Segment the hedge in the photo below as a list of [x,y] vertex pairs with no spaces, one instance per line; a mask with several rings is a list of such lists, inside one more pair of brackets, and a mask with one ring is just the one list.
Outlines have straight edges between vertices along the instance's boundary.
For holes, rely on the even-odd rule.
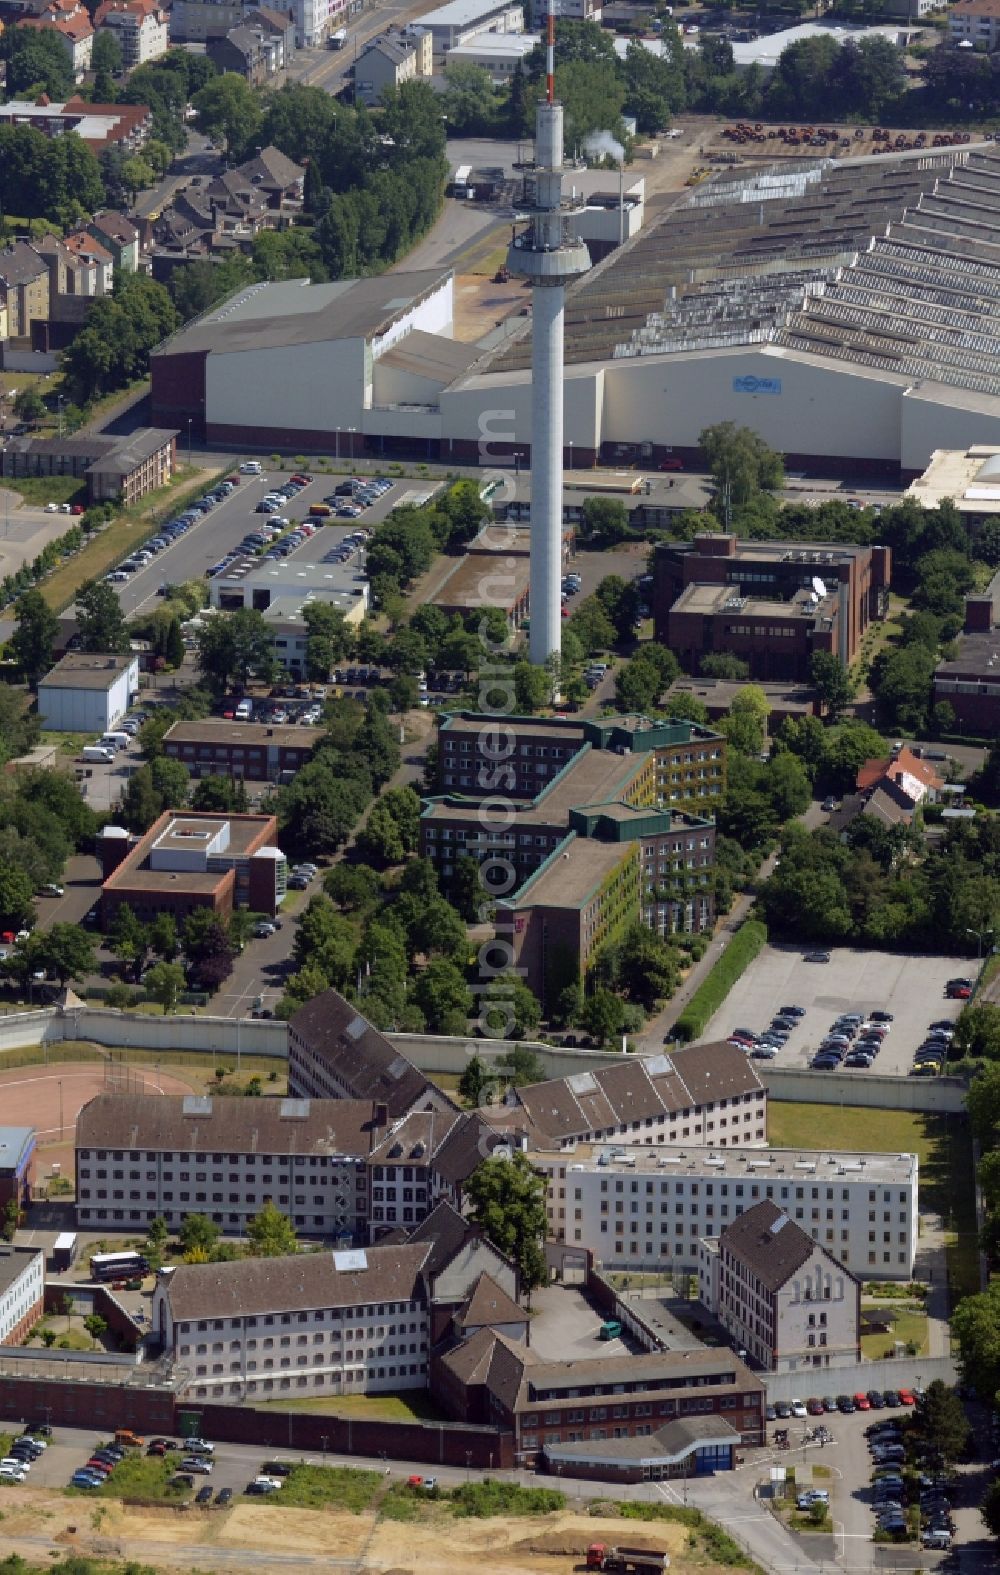
[[757,920],[747,920],[737,932],[731,943],[693,995],[674,1026],[675,1037],[686,1042],[699,1037],[734,985],[753,959],[760,953],[768,938],[767,927]]

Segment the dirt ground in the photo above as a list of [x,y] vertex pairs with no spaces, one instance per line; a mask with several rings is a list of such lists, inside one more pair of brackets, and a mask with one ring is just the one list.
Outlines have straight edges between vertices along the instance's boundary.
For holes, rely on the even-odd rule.
[[[225,1568],[234,1575],[259,1575],[271,1553],[287,1568],[291,1557],[300,1556],[303,1569],[322,1568],[327,1558],[355,1558],[376,1575],[466,1575],[481,1562],[494,1575],[566,1575],[580,1567],[587,1544],[594,1541],[621,1542],[668,1550],[675,1575],[685,1575],[686,1529],[670,1523],[645,1524],[564,1512],[540,1519],[455,1520],[447,1515],[422,1523],[375,1522],[375,1517],[238,1502],[228,1511],[124,1508],[113,1500],[90,1503],[16,1486],[2,1493],[5,1550],[38,1559],[41,1544],[83,1555],[142,1559],[168,1571],[211,1564],[212,1549],[225,1550]],[[698,1564],[699,1575],[710,1575],[709,1567]],[[238,1554],[245,1550],[248,1563],[241,1565]]]

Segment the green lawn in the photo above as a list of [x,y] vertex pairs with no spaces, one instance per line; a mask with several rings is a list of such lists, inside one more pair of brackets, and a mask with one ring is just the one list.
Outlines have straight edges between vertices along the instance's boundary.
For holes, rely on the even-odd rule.
[[385,1479],[381,1472],[357,1470],[343,1467],[323,1467],[294,1465],[281,1490],[263,1499],[262,1503],[290,1507],[340,1509],[356,1514],[366,1512]]
[[306,1412],[333,1416],[396,1421],[444,1421],[444,1414],[436,1408],[423,1391],[415,1390],[395,1394],[353,1395],[296,1400],[282,1400],[260,1403],[260,1408],[277,1411]]
[[922,1310],[904,1308],[894,1309],[896,1316],[891,1329],[887,1331],[862,1335],[861,1340],[862,1356],[869,1361],[895,1356],[894,1342],[901,1341],[905,1343],[914,1342],[918,1348],[916,1355],[920,1356],[926,1354],[927,1338],[927,1315]]
[[919,1162],[921,1203],[944,1219],[948,1230],[948,1265],[954,1301],[980,1290],[971,1141],[965,1118],[876,1108],[771,1101],[769,1105],[769,1129],[771,1146],[915,1153]]
[[[87,504],[86,482],[80,477],[66,476],[11,477],[11,489],[21,496],[25,503],[33,507],[43,507],[49,502]],[[64,516],[66,530],[75,522],[72,518]]]
[[119,1462],[109,1477],[97,1489],[69,1488],[65,1490],[72,1495],[122,1499],[160,1500],[167,1503],[176,1503],[189,1496],[191,1491],[187,1486],[171,1486],[171,1480],[180,1463],[181,1455],[175,1452],[162,1457],[147,1456],[136,1450],[130,1450],[126,1458]]

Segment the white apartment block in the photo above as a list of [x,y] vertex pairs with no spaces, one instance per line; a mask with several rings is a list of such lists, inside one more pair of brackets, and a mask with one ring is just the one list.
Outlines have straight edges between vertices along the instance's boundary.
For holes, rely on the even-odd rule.
[[77,1228],[143,1230],[159,1215],[176,1231],[189,1213],[205,1213],[229,1236],[241,1235],[250,1219],[271,1199],[303,1235],[363,1237],[368,1227],[368,1152],[386,1134],[377,1123],[385,1117],[366,1100],[275,1100],[189,1096],[99,1095],[80,1111],[76,1139]]
[[[504,1113],[507,1125],[526,1127],[530,1146],[542,1149],[571,1149],[578,1143],[610,1142],[646,1146],[714,1145],[725,1149],[766,1143],[766,1090],[744,1052],[725,1041],[679,1047],[668,1055],[623,1056],[618,1064],[519,1089],[517,1111]],[[499,1126],[491,1112],[484,1112],[486,1119]]]
[[951,7],[948,17],[949,32],[953,41],[983,45],[989,53],[995,51],[1000,45],[1000,0],[958,0],[957,4]]
[[44,1314],[44,1253],[39,1250],[3,1245],[0,1248],[0,1345],[19,1344]]
[[166,1352],[187,1375],[184,1394],[206,1400],[231,1401],[259,1397],[361,1394],[427,1387],[428,1299],[423,1267],[433,1249],[429,1243],[418,1244],[178,1267],[154,1292],[152,1321]]
[[552,1239],[587,1247],[605,1268],[638,1270],[672,1266],[694,1272],[699,1266],[699,1239],[716,1236],[759,1201],[773,1201],[814,1241],[858,1278],[911,1279],[918,1240],[918,1165],[917,1156],[746,1148],[685,1147],[683,1151],[650,1153],[643,1149],[578,1144],[572,1152],[530,1150],[532,1165],[547,1178],[546,1211]]
[[770,1371],[803,1372],[860,1361],[860,1282],[772,1202],[761,1201],[712,1239],[705,1239],[699,1273],[701,1299],[733,1337],[739,1347]]
[[165,54],[169,47],[169,13],[156,5],[153,0],[105,0],[94,15],[95,26],[110,30],[117,39],[122,50],[123,67],[129,70]]

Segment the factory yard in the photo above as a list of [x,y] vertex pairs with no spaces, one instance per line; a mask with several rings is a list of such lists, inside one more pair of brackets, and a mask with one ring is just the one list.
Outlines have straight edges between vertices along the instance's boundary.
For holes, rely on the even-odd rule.
[[[802,1006],[805,1012],[770,1065],[805,1068],[839,1013],[883,1011],[893,1014],[890,1029],[871,1072],[886,1075],[907,1076],[915,1053],[932,1021],[957,1018],[963,1002],[945,998],[945,985],[948,978],[975,972],[976,962],[950,956],[911,956],[846,948],[832,949],[827,964],[805,960],[813,949],[769,943],[741,977],[705,1030],[705,1039],[722,1039],[740,1027],[760,1034],[783,1005]],[[841,1067],[841,1072],[862,1079],[869,1075],[866,1069]]]

